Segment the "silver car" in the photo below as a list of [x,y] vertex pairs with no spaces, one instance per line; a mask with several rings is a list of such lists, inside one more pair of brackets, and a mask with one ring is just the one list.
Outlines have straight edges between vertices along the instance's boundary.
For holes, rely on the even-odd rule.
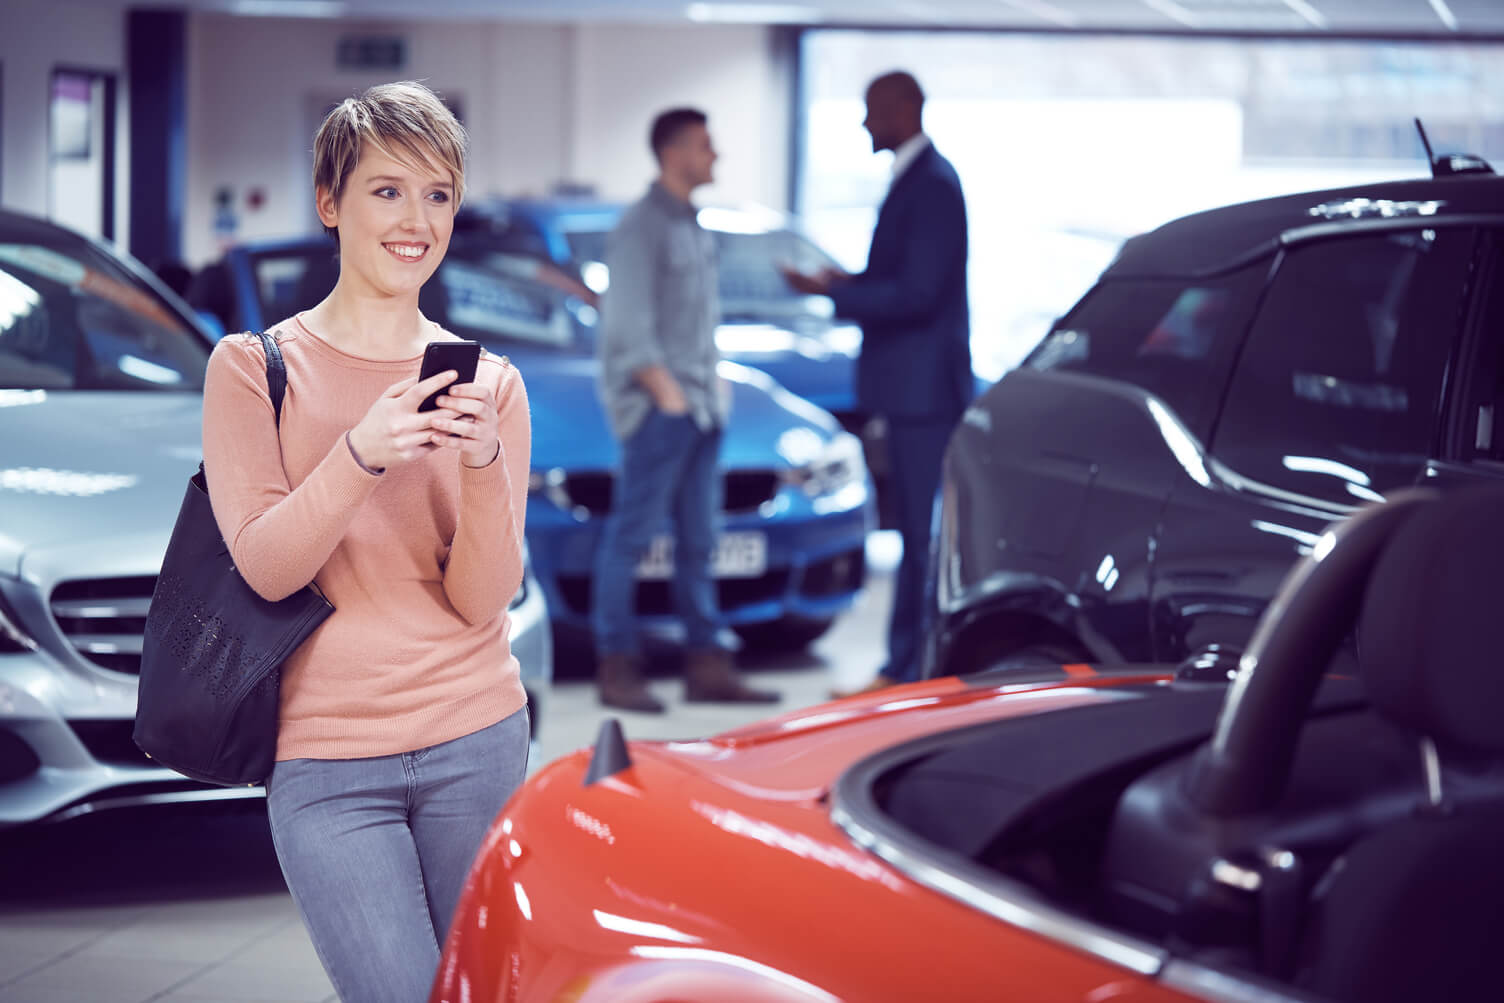
[[[33,217],[0,211],[0,828],[126,806],[262,796],[261,788],[217,788],[189,781],[148,761],[131,740],[143,625],[159,565],[189,476],[200,461],[201,390],[211,341],[184,305],[139,265],[105,246]],[[544,596],[528,572],[511,608],[512,641],[530,698],[534,728],[552,676],[552,649]]]

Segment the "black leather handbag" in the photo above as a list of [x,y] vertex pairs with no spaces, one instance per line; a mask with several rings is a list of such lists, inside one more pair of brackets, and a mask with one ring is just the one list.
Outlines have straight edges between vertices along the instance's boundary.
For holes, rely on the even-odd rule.
[[[278,724],[280,665],[335,609],[312,584],[276,603],[260,597],[244,582],[234,565],[212,512],[202,463],[191,478],[158,577],[146,619],[133,738],[138,747],[156,762],[195,780],[224,785],[254,785],[264,781],[274,765]],[[287,371],[273,336],[261,332],[266,355],[268,387],[279,425]]]

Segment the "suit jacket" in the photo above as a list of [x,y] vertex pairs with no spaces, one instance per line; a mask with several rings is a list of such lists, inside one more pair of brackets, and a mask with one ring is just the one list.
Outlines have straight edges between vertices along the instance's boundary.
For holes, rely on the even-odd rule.
[[863,344],[857,363],[857,400],[864,412],[902,419],[956,421],[971,399],[973,386],[966,268],[968,244],[966,212],[959,180],[953,166],[930,145],[894,180],[878,215],[865,271],[833,286],[831,293],[837,315],[857,322],[863,329]]

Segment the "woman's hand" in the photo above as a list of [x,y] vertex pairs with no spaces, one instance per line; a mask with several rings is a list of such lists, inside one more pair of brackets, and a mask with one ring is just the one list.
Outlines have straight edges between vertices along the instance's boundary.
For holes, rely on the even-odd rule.
[[445,397],[440,397],[438,410],[420,412],[416,409],[428,395],[441,390],[458,377],[457,372],[450,370],[435,375],[421,382],[412,376],[390,386],[349,433],[349,444],[359,462],[369,468],[380,470],[419,458],[435,448],[435,438],[448,438],[445,433],[434,431],[443,423],[459,418],[459,412],[445,406]]
[[477,468],[487,466],[499,456],[499,419],[495,397],[491,389],[482,383],[452,385],[437,401],[444,413],[456,416],[439,418],[433,422],[432,443],[442,448],[459,449],[463,464]]

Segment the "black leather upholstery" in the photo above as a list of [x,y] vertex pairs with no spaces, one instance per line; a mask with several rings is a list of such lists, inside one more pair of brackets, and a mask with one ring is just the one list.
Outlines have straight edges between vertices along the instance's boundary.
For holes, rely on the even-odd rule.
[[[1494,953],[1504,935],[1504,798],[1447,799],[1443,769],[1439,805],[1417,789],[1413,815],[1360,838],[1334,865],[1321,884],[1306,920],[1300,983],[1329,999],[1370,1003],[1428,1000],[1502,1000],[1504,991]],[[1376,711],[1403,729],[1434,741],[1443,768],[1450,754],[1477,769],[1504,757],[1504,671],[1498,655],[1504,608],[1504,485],[1454,490],[1419,508],[1397,528],[1369,579],[1357,630],[1361,673]]]
[[1358,647],[1364,681],[1376,709],[1389,720],[1436,740],[1439,747],[1489,755],[1504,755],[1504,665],[1500,665],[1504,621],[1504,485],[1452,490],[1435,503],[1421,508],[1398,528],[1372,573],[1358,626]]

